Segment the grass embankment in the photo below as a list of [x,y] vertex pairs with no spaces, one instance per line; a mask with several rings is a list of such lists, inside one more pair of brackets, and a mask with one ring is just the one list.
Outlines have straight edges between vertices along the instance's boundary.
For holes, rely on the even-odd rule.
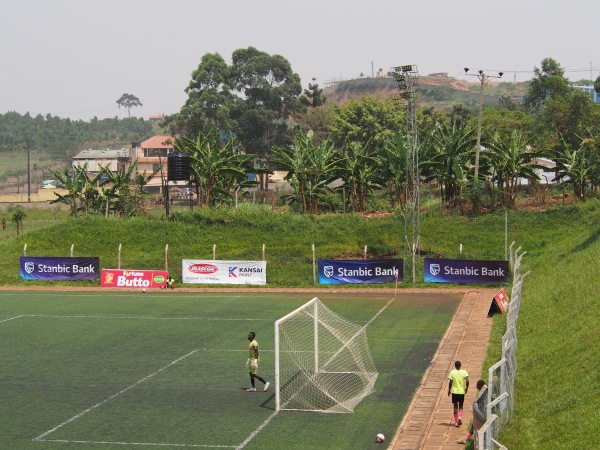
[[[592,200],[585,203],[553,208],[546,211],[509,211],[509,242],[514,241],[527,252],[522,270],[532,272],[524,283],[518,329],[519,340],[516,391],[516,415],[500,438],[501,443],[512,449],[596,449],[600,414],[594,394],[600,391],[600,382],[594,367],[599,358],[600,316],[598,294],[600,214],[600,201]],[[352,215],[324,216],[315,217],[277,213],[266,208],[244,207],[237,210],[202,211],[179,222],[138,218],[127,220],[92,218],[72,220],[0,242],[0,250],[4,256],[0,264],[0,285],[23,284],[18,276],[18,258],[27,242],[29,255],[68,255],[72,243],[77,256],[100,256],[102,267],[116,268],[118,244],[123,244],[121,268],[163,268],[165,244],[169,244],[170,267],[178,276],[183,258],[212,259],[213,244],[217,244],[216,259],[261,259],[262,244],[266,244],[269,286],[308,287],[313,286],[311,245],[315,243],[317,258],[360,258],[366,244],[369,258],[385,256],[403,257],[404,220],[396,215],[373,218]],[[422,256],[474,259],[504,259],[505,211],[476,218],[468,218],[431,210],[421,215],[421,240]],[[500,354],[499,338],[504,331],[505,318],[500,316],[495,319],[493,339],[490,346],[487,367],[497,360]],[[463,243],[463,253],[459,254],[459,245]]]

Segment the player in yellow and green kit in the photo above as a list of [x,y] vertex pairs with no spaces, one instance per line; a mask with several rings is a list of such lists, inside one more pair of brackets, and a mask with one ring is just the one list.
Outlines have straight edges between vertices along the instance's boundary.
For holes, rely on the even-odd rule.
[[461,361],[456,361],[454,365],[455,369],[451,371],[448,377],[449,381],[448,390],[448,396],[452,395],[452,401],[454,409],[454,416],[455,426],[457,427],[462,424],[463,407],[465,394],[468,392],[469,382],[468,374],[466,370],[461,369]]
[[251,331],[248,335],[248,340],[250,341],[249,348],[249,357],[247,361],[246,365],[250,370],[250,378],[252,387],[246,390],[249,392],[256,392],[255,379],[257,379],[263,383],[264,385],[263,391],[267,392],[270,383],[265,381],[258,373],[258,366],[260,359],[260,355],[258,342],[255,340],[256,334]]

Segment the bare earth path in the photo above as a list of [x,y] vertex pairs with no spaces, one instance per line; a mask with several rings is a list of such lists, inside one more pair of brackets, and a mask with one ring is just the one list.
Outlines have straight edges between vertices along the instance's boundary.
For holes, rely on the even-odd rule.
[[[476,394],[475,384],[481,374],[492,325],[492,319],[486,317],[493,296],[498,290],[482,289],[473,289],[466,292],[445,335],[399,428],[390,443],[389,450],[441,450],[452,449],[459,450],[464,447],[456,442],[467,435],[467,426],[472,414],[471,406]],[[455,360],[460,360],[464,369],[468,370],[471,388],[465,399],[465,406],[462,426],[458,428],[453,426],[452,405],[447,393],[448,382],[447,377]]]

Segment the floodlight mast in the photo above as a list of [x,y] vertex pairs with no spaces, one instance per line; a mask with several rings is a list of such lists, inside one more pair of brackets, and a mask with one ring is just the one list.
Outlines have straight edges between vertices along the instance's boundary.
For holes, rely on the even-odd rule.
[[416,282],[416,270],[420,256],[420,179],[418,149],[419,145],[417,119],[417,97],[415,88],[418,84],[418,71],[416,65],[403,65],[391,68],[390,72],[396,81],[400,92],[396,98],[405,108],[407,135],[406,175],[405,202],[405,238],[404,267],[412,271],[412,282]]
[[479,108],[478,117],[477,140],[476,147],[474,180],[478,181],[479,164],[480,148],[481,144],[482,114],[485,82],[490,78],[500,78],[503,76],[503,72],[498,72],[498,75],[489,75],[485,74],[483,70],[480,69],[477,74],[468,74],[469,68],[465,66],[464,70],[466,75],[471,76],[477,77],[480,81],[480,87]]

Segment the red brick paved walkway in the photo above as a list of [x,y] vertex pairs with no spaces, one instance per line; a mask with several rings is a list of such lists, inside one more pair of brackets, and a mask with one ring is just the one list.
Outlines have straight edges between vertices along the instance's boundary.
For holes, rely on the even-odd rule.
[[[444,337],[400,426],[389,446],[390,450],[444,450],[448,449],[461,450],[463,446],[456,442],[467,435],[467,425],[471,417],[471,405],[474,400],[476,392],[475,384],[481,375],[493,320],[486,317],[493,296],[497,290],[474,289],[466,292]],[[468,370],[471,388],[465,399],[465,406],[462,426],[458,428],[452,426],[453,421],[451,401],[447,395],[448,376],[455,360],[461,360],[463,369]]]

